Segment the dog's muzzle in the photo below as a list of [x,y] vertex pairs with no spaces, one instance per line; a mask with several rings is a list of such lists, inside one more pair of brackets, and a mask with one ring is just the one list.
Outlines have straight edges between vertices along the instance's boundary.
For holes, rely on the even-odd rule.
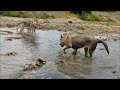
[[64,45],[60,44],[62,48]]

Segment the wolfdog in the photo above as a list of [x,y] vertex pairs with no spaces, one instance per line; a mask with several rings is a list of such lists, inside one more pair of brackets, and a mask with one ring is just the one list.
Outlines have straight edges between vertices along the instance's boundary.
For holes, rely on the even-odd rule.
[[88,57],[88,50],[89,52],[90,57],[92,57],[92,55],[95,50],[97,46],[97,43],[102,43],[104,46],[108,54],[109,54],[109,50],[107,45],[103,40],[97,39],[94,37],[88,36],[84,36],[76,34],[68,34],[64,33],[66,34],[61,35],[60,39],[60,43],[61,47],[66,46],[63,50],[64,50],[64,53],[66,53],[65,50],[71,48],[75,49],[74,50],[73,54],[76,55],[77,54],[77,50],[80,48],[83,48],[84,46],[85,56],[86,57]]
[[18,23],[18,27],[17,30],[20,28],[21,33],[25,28],[28,30],[28,34],[29,33],[33,32],[31,33],[35,32],[35,29],[39,29],[39,27],[38,22],[34,21],[36,22],[30,20],[26,20]]

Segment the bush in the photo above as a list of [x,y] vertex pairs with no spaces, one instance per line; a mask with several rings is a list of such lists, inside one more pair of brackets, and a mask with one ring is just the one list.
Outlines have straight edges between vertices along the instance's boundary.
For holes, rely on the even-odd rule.
[[110,22],[115,22],[115,21],[108,17],[109,18],[105,21]]
[[83,14],[79,17],[83,20],[88,21],[105,21],[101,18],[103,17],[93,15],[91,14]]
[[112,19],[108,17],[106,21],[100,14],[99,16],[93,15],[91,11],[70,11],[73,13],[78,16],[81,20],[88,21],[99,21],[106,22],[104,21],[109,22],[114,22],[114,20],[112,20]]
[[82,20],[87,21],[105,21],[101,18],[103,17],[93,15],[91,12],[92,11],[81,11],[77,12],[79,11],[75,12],[77,11],[73,12],[74,13]]

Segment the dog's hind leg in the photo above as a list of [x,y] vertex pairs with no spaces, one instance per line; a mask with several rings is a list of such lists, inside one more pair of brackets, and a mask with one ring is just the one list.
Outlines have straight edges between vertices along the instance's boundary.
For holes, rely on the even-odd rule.
[[89,54],[91,58],[92,56],[92,55],[95,50],[97,46],[97,43],[93,43],[89,48]]
[[73,54],[76,55],[77,53],[77,49],[74,49]]
[[88,57],[88,47],[85,47],[84,49],[85,53],[85,57]]

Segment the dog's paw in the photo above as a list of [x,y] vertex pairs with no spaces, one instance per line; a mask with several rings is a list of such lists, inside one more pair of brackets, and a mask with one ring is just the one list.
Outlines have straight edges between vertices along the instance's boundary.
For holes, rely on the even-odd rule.
[[76,55],[78,53],[75,51],[73,51],[73,54]]

